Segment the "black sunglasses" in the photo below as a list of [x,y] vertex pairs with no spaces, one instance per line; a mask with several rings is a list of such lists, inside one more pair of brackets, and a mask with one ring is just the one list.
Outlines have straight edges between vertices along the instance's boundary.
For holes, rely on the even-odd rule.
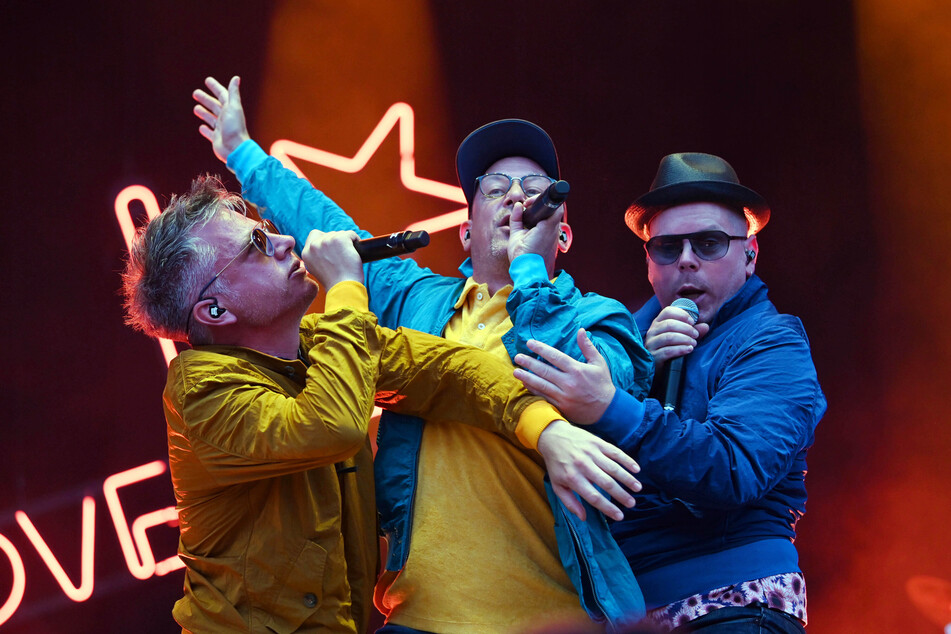
[[748,236],[731,236],[721,230],[710,230],[687,234],[661,235],[650,238],[645,244],[645,249],[649,257],[655,264],[668,265],[677,261],[683,253],[684,240],[688,240],[692,250],[700,259],[707,261],[717,260],[723,258],[729,250],[730,242],[734,240],[745,240]]

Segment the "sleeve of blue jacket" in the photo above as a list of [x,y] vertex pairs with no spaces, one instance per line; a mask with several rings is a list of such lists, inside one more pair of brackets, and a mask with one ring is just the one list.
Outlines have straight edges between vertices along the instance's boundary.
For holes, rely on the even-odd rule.
[[371,236],[368,232],[361,231],[357,225],[333,200],[312,186],[310,182],[285,167],[276,159],[267,155],[256,142],[249,140],[243,143],[228,156],[227,165],[235,173],[242,185],[242,195],[249,201],[258,206],[261,212],[275,222],[281,231],[293,236],[296,242],[295,250],[299,253],[306,241],[309,232],[315,228],[324,231],[353,230],[365,237]]
[[666,493],[701,507],[730,509],[749,504],[765,495],[789,472],[790,466],[803,449],[812,444],[815,425],[825,408],[805,334],[788,321],[774,320],[771,325],[758,331],[737,349],[727,351],[732,356],[721,371],[706,378],[708,384],[697,387],[711,394],[705,420],[681,419],[675,412],[666,412],[656,399],[640,400],[618,390],[603,417],[589,429],[631,455]]
[[[311,230],[331,231],[354,230],[363,238],[370,237],[370,233],[359,228],[356,222],[328,196],[274,158],[266,154],[256,142],[248,139],[229,155],[227,165],[237,176],[242,185],[242,196],[257,206],[261,214],[275,222],[279,230],[295,237],[295,250],[300,253]],[[378,315],[381,324],[394,328],[399,325],[391,317],[400,313],[409,293],[394,293],[395,288],[411,288],[418,280],[431,280],[437,276],[427,269],[420,267],[411,259],[388,258],[364,265],[371,310]]]
[[506,305],[514,327],[503,340],[511,356],[519,352],[535,356],[526,346],[528,339],[536,339],[554,347],[579,360],[584,359],[576,340],[577,330],[583,327],[611,370],[613,382],[622,390],[642,399],[649,389],[653,370],[652,358],[644,347],[631,315],[624,306],[615,300],[594,294],[581,294],[575,286],[571,276],[561,271],[554,281],[549,280],[543,258],[535,254],[525,254],[516,258],[509,267],[514,286]]

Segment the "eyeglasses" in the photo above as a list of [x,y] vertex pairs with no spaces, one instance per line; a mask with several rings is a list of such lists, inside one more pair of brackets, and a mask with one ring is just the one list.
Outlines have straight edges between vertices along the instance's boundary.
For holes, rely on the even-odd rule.
[[723,258],[727,253],[732,240],[745,240],[748,236],[731,236],[720,230],[711,230],[686,234],[662,235],[651,238],[645,243],[645,249],[648,255],[653,262],[660,265],[668,265],[677,261],[683,253],[684,240],[688,240],[692,250],[701,260],[712,261]]
[[[228,267],[248,250],[252,246],[256,248],[259,252],[268,257],[272,257],[275,251],[274,246],[267,234],[279,234],[277,227],[269,220],[266,219],[261,221],[252,229],[249,241],[230,261],[221,268],[201,290],[195,303],[201,302],[205,299],[204,294],[209,288],[225,271]],[[191,310],[189,313],[186,322],[186,334],[190,329]]]
[[499,173],[492,173],[477,177],[476,181],[483,196],[492,199],[499,198],[507,194],[514,182],[518,181],[523,192],[529,197],[540,194],[546,190],[555,180],[547,176],[541,175],[529,175],[519,178]]

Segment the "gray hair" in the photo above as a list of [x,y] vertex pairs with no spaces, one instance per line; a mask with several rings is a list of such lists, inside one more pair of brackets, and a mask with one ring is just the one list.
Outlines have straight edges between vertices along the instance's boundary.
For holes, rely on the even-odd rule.
[[[189,317],[201,286],[214,275],[213,267],[216,261],[216,248],[204,240],[192,235],[225,209],[246,215],[247,209],[242,197],[228,191],[217,176],[205,175],[193,180],[189,194],[174,195],[163,212],[137,231],[122,277],[126,324],[151,336],[168,338],[173,340],[197,342],[208,338],[207,329],[192,321],[189,329]],[[222,293],[228,293],[223,280],[218,280]]]

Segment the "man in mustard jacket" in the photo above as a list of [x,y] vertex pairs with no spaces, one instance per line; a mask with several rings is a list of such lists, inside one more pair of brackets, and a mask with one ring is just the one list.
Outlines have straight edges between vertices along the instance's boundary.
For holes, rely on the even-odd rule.
[[[522,389],[506,363],[479,350],[420,333],[379,327],[368,309],[362,266],[353,244],[355,232],[312,233],[299,259],[293,252],[294,238],[280,234],[270,222],[248,219],[243,201],[212,177],[196,179],[189,194],[173,198],[167,209],[137,234],[123,278],[129,324],[150,334],[193,344],[171,363],[163,399],[168,428],[169,459],[181,531],[179,554],[185,564],[185,596],[175,604],[173,615],[185,632],[363,632],[368,622],[371,590],[378,570],[378,544],[370,443],[366,433],[374,402],[392,410],[447,421],[461,421],[516,438],[534,438],[552,476],[599,507],[610,503],[591,488],[594,482],[626,506],[631,500],[621,485],[637,490],[636,464],[614,447],[563,421],[557,410]],[[325,313],[303,317],[318,291],[308,269],[328,288]]]

